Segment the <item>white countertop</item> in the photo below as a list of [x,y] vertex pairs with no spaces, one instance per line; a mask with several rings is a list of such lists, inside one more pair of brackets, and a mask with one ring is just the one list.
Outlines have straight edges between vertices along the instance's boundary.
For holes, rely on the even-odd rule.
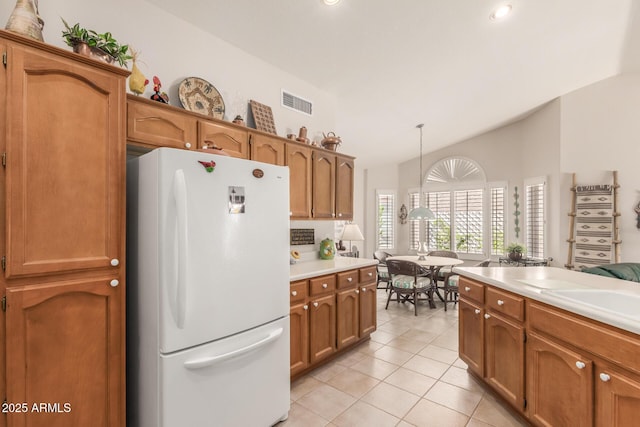
[[346,257],[337,256],[332,260],[317,260],[298,262],[290,266],[290,281],[300,280],[312,277],[328,274],[375,265],[379,262],[374,259]]
[[635,333],[640,335],[640,305],[635,315],[626,315],[585,303],[572,300],[553,294],[553,290],[575,289],[580,290],[612,290],[631,297],[640,297],[640,283],[639,283],[552,267],[454,267],[454,271],[467,277],[481,281],[494,286],[598,321]]

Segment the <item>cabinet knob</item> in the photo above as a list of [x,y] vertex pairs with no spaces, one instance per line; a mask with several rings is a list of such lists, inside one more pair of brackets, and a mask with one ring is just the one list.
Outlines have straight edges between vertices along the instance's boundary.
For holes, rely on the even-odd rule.
[[497,300],[497,304],[500,306],[504,305],[504,301],[502,300]]
[[475,309],[474,312],[476,315],[480,314],[481,312],[481,310],[479,309]]
[[463,289],[467,292],[471,291],[471,288],[470,287],[466,287]]
[[119,265],[119,260],[114,258],[113,260],[112,258],[110,262],[111,266],[115,266],[114,267]]
[[304,310],[308,310],[309,306],[308,308],[308,305],[305,304],[303,307]]
[[360,291],[357,289],[355,291],[356,294],[359,294]]
[[186,147],[184,148],[190,149],[191,147],[191,143],[187,142],[185,142],[184,146]]
[[373,275],[372,271],[371,273],[370,271],[368,274],[369,277],[372,277]]
[[487,319],[489,319],[491,316],[488,314],[484,314],[484,318]]
[[601,380],[601,381],[606,382],[610,381],[611,378],[610,375],[609,375],[605,373],[600,373],[599,376]]
[[328,286],[328,284],[327,283],[323,283],[322,286],[322,288],[326,289]]
[[348,283],[349,282],[352,282],[354,280],[352,279],[354,278],[351,277],[347,278]]
[[114,279],[110,281],[110,286],[115,287],[117,287],[119,285],[119,281],[116,279]]
[[296,292],[295,290],[291,292],[292,297],[293,296],[297,296],[297,290]]
[[340,213],[339,212],[338,217],[342,217],[342,213]]
[[360,289],[363,291],[361,292],[366,292],[367,289],[364,287]]
[[586,367],[585,363],[581,361],[577,361],[575,364],[578,369],[584,369]]
[[318,305],[318,302],[313,302],[314,307],[318,307],[319,303]]

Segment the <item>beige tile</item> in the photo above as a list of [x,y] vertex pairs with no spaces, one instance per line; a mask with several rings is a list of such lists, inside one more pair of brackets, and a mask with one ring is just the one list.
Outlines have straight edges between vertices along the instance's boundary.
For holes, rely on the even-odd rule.
[[400,335],[408,331],[411,328],[403,321],[399,321],[394,319],[378,327],[377,329],[386,332],[390,333],[396,336]]
[[424,398],[452,409],[467,415],[471,416],[482,398],[483,394],[480,392],[474,392],[449,384],[439,381],[425,394]]
[[415,427],[414,425],[407,422],[403,420],[401,420],[397,425],[396,427]]
[[292,383],[291,386],[290,396],[293,401],[296,401],[300,398],[317,388],[323,384],[322,382],[308,375],[307,375]]
[[427,332],[435,333],[439,335],[449,329],[455,324],[456,320],[452,319],[447,319],[435,316],[432,316],[426,321],[418,325],[415,325],[414,328]]
[[345,392],[354,397],[359,398],[376,386],[381,381],[374,378],[354,370],[349,369],[330,380],[328,384],[339,390]]
[[405,351],[415,354],[425,347],[427,344],[421,341],[413,340],[405,338],[401,336],[390,341],[387,345]]
[[382,380],[385,378],[398,368],[398,365],[393,364],[382,360],[367,356],[362,360],[352,366],[351,368],[365,374],[380,380]]
[[466,369],[459,368],[454,365],[450,367],[440,379],[441,381],[472,391],[482,393],[485,391],[480,384],[466,371]]
[[308,393],[296,402],[300,405],[320,416],[325,419],[332,420],[354,403],[356,399],[348,394],[325,384]]
[[424,399],[421,399],[404,418],[404,420],[418,427],[463,427],[469,419],[466,415]]
[[386,383],[382,382],[362,397],[361,400],[387,412],[397,417],[402,418],[421,398],[416,395]]
[[373,406],[361,401],[354,404],[332,421],[333,424],[340,427],[394,427],[401,420]]
[[373,357],[398,365],[401,365],[408,361],[412,356],[413,358],[413,353],[406,352],[402,350],[389,346],[385,346],[374,352]]
[[468,366],[465,362],[458,358],[454,363],[453,366],[467,370]]
[[513,415],[494,399],[488,396],[484,396],[481,400],[472,416],[473,419],[481,421],[496,427],[507,427],[522,426],[527,425],[520,421],[517,417]]
[[288,419],[275,425],[278,427],[325,427],[330,422],[304,407],[295,403],[290,408]]
[[401,367],[386,378],[385,378],[384,382],[390,384],[421,397],[435,384],[437,380],[414,371],[409,370]]
[[363,354],[371,356],[375,351],[384,346],[385,345],[371,340],[368,340],[363,343],[357,346],[354,350]]
[[394,339],[396,335],[380,330],[377,330],[371,334],[371,340],[382,344],[386,344],[390,341]]
[[458,334],[453,334],[446,333],[439,336],[431,342],[431,344],[451,350],[457,352],[458,348]]
[[450,364],[454,363],[458,356],[458,352],[454,351],[431,344],[420,351],[418,354],[425,357],[445,363]]
[[416,329],[412,329],[398,337],[401,338],[421,342],[427,344],[431,343],[435,339],[439,336],[435,333],[421,331]]
[[496,427],[491,425],[475,419],[473,418],[472,417],[466,425],[466,427]]
[[362,352],[351,350],[335,359],[335,363],[344,366],[349,367],[363,359],[366,355]]
[[337,375],[338,375],[347,369],[344,365],[337,364],[334,360],[326,364],[315,369],[310,373],[311,376],[319,380],[319,381],[326,382]]
[[418,355],[416,355],[404,364],[403,367],[417,372],[430,377],[438,379],[446,372],[450,365],[440,362]]

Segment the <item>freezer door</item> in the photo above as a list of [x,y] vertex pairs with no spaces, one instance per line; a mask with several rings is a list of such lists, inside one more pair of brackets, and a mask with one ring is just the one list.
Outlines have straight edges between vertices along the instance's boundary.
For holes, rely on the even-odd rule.
[[188,350],[178,352],[168,356],[160,355],[160,419],[157,427],[194,426],[228,427],[247,426],[271,426],[288,415],[290,404],[289,357],[289,321],[288,317],[247,332]]
[[289,274],[288,255],[289,207],[289,177],[287,168],[250,161],[183,150],[163,149],[159,150],[159,254],[160,352],[168,353],[215,340],[258,326],[287,315],[289,309],[288,296]]

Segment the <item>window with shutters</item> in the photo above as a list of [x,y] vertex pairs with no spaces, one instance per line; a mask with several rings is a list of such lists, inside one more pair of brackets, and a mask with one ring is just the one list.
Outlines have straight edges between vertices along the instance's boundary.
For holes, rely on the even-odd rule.
[[475,189],[471,190],[455,191],[454,196],[455,224],[454,231],[455,251],[459,253],[474,254],[483,254],[483,189]]
[[377,249],[386,250],[394,248],[395,240],[395,194],[390,192],[378,191],[377,196],[377,208],[378,212],[377,219]]
[[525,212],[526,250],[527,256],[534,258],[544,258],[545,248],[545,182],[544,178],[529,179],[525,181]]
[[[409,248],[412,250],[416,250],[418,249],[420,233],[420,227],[419,220],[409,220],[410,229],[409,244]],[[416,209],[419,205],[419,200],[418,193],[410,193],[409,198],[409,210]]]
[[490,226],[491,238],[491,255],[502,256],[505,252],[505,195],[506,187],[492,187],[490,190],[490,196],[491,210],[490,214],[491,222]]
[[428,246],[430,250],[451,250],[451,192],[447,191],[445,192],[432,192],[425,194],[425,200],[427,200],[427,206],[435,214],[435,219],[430,221],[426,221],[426,230]]

